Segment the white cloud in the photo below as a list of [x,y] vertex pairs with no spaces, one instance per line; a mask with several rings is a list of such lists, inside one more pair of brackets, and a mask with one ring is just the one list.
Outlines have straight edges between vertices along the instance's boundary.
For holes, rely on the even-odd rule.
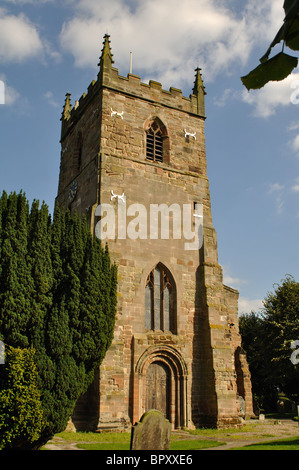
[[60,103],[56,100],[55,99],[53,92],[49,91],[47,91],[44,95],[44,97],[51,106],[56,107],[60,107],[61,105],[61,103]]
[[285,204],[281,197],[280,196],[276,198],[276,209],[278,214],[281,214],[283,211]]
[[280,183],[275,182],[277,183],[273,183],[269,184],[269,188],[267,193],[270,195],[274,195],[275,197],[275,205],[277,214],[281,214],[283,211],[285,204],[283,197],[283,192],[285,188],[285,186],[280,184]]
[[0,74],[0,79],[4,84],[4,102],[5,106],[12,106],[20,97],[20,95],[17,90],[16,90],[12,87],[8,85],[7,80],[4,74]]
[[284,186],[279,183],[272,183],[269,185],[269,189],[268,193],[270,194],[274,192],[281,191],[284,189]]
[[294,93],[292,90],[292,85],[294,81],[298,81],[299,77],[299,73],[291,73],[285,80],[278,82],[270,82],[261,89],[259,90],[252,90],[248,92],[244,90],[242,95],[243,101],[253,106],[254,108],[254,113],[256,116],[266,118],[275,114],[278,108],[283,106],[287,106],[291,104],[292,94]]
[[299,150],[299,135],[297,135],[294,139],[292,143],[293,150],[294,149],[297,153]]
[[[257,311],[261,309],[263,305],[263,301],[259,299],[253,299],[253,300],[240,296],[238,304],[239,309],[239,314],[245,313],[249,313],[252,311]],[[239,278],[233,277],[229,274],[229,269],[226,265],[223,268],[223,280],[224,284],[237,289],[241,286],[247,284],[247,281]]]
[[239,278],[232,277],[229,273],[229,268],[226,266],[224,266],[223,269],[223,283],[228,286],[235,288],[239,288],[237,287],[241,285],[247,284],[247,281],[243,280]]
[[225,89],[220,97],[215,97],[213,101],[216,106],[222,107],[226,106],[227,102],[233,100],[231,99],[235,99],[239,100],[240,98],[240,93],[238,90],[234,90],[227,88],[229,89]]
[[288,127],[288,131],[292,131],[296,130],[295,131],[299,129],[299,122],[295,122],[291,123]]
[[291,190],[294,192],[299,192],[299,178],[296,179],[296,184],[291,187]]
[[133,51],[133,62],[135,69],[141,70],[146,74],[150,72],[152,78],[160,80],[163,84],[181,86],[193,73],[196,66],[203,67],[205,80],[213,80],[218,73],[231,73],[231,65],[236,62],[246,64],[253,47],[258,43],[264,43],[266,48],[276,32],[283,18],[282,0],[248,0],[245,6],[237,5],[240,11],[235,14],[231,8],[229,0],[224,0],[220,3],[216,0],[164,0],[137,0],[133,3],[125,0],[116,0],[108,2],[104,0],[77,0],[74,4],[74,17],[64,23],[60,36],[62,49],[74,56],[77,67],[95,67],[101,50],[101,35],[107,32],[111,35],[112,50],[116,58],[116,66],[128,70],[129,58],[129,51]]
[[287,130],[290,132],[296,132],[296,133],[289,142],[290,147],[299,157],[299,136],[298,132],[299,126],[299,122],[293,122],[288,128]]
[[8,14],[5,10],[0,9],[0,60],[3,62],[18,62],[31,57],[35,57],[41,54],[43,50],[43,46],[37,29],[24,14],[20,14],[17,16]]
[[[239,314],[245,313],[249,313],[252,311],[257,311],[261,309],[263,305],[263,301],[259,299],[253,299],[253,300],[240,296],[238,304],[239,310]],[[239,278],[232,277],[229,273],[229,267],[223,265],[223,280],[224,284],[237,289],[242,285],[247,284],[247,281]]]
[[12,106],[20,97],[20,96],[19,92],[12,87],[8,86],[6,86],[5,93],[5,105],[10,106]]
[[62,59],[62,54],[59,52],[55,50],[53,50],[52,46],[48,41],[44,40],[43,42],[44,50],[47,56],[55,63],[61,63]]
[[259,299],[249,299],[244,297],[240,297],[239,300],[239,314],[247,313],[251,313],[252,311],[256,312],[260,311],[263,307],[263,300]]

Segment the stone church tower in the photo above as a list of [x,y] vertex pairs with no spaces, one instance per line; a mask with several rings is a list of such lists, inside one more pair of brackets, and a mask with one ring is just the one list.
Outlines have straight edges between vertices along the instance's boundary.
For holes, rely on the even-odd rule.
[[[238,329],[238,291],[223,285],[222,269],[218,262],[216,234],[212,220],[205,148],[205,94],[200,69],[196,69],[194,88],[189,98],[183,97],[180,89],[163,90],[161,84],[155,81],[144,84],[139,77],[131,73],[122,78],[114,66],[109,37],[105,34],[97,80],[92,82],[87,91],[73,107],[67,94],[62,116],[60,173],[57,200],[62,205],[87,216],[94,234],[102,233],[108,243],[111,257],[118,265],[118,308],[113,342],[90,388],[78,401],[72,420],[77,429],[125,429],[137,422],[146,410],[154,408],[163,412],[175,428],[191,428],[204,425],[221,427],[241,424],[243,417],[252,415],[252,400],[250,376]],[[198,245],[186,236],[186,231],[195,238],[199,226]]]

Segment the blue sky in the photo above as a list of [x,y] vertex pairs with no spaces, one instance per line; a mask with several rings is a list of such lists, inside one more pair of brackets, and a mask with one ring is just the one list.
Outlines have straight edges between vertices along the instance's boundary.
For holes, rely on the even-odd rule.
[[[129,71],[130,52],[133,52],[133,73],[139,75],[145,83],[150,79],[161,81],[164,90],[171,86],[182,89],[185,96],[189,96],[193,86],[195,67],[201,67],[206,89],[206,144],[214,226],[218,236],[219,261],[224,269],[224,282],[240,291],[240,312],[257,309],[268,292],[289,273],[299,281],[299,106],[299,69],[282,82],[268,84],[261,91],[247,93],[239,78],[257,65],[283,21],[283,0],[183,0],[64,0],[0,0],[0,79],[5,85],[5,104],[0,104],[0,153],[1,159],[0,190],[15,191],[24,190],[30,202],[34,199],[44,200],[52,211],[57,190],[60,158],[60,119],[66,92],[71,92],[73,105],[85,91],[98,72],[97,66],[104,34],[109,33],[116,66],[124,77]],[[281,49],[277,45],[274,53]]]

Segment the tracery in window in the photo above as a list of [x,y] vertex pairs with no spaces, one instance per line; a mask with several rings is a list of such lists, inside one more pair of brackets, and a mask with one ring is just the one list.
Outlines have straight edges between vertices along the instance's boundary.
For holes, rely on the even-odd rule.
[[150,122],[146,132],[146,158],[151,161],[160,162],[167,160],[168,156],[168,139],[165,126],[164,126],[159,119],[155,119]]
[[151,272],[147,278],[145,290],[145,328],[149,330],[153,330],[170,331],[175,333],[176,325],[176,290],[174,281],[170,273],[165,266],[164,267],[160,262]]

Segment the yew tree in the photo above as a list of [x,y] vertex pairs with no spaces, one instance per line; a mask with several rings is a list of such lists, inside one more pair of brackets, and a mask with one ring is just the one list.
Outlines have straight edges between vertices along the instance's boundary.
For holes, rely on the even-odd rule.
[[[99,239],[92,237],[86,220],[56,206],[52,219],[46,204],[33,201],[31,208],[23,192],[7,195],[4,191],[0,199],[0,337],[7,348],[16,348],[20,350],[34,350],[34,359],[37,377],[36,381],[41,404],[42,416],[42,425],[38,437],[21,443],[23,448],[38,448],[56,433],[64,429],[72,412],[77,400],[93,380],[95,368],[99,366],[113,338],[117,298],[116,294],[117,282],[117,267],[111,263],[107,246],[103,248]],[[8,418],[2,414],[0,405],[0,449],[2,436],[1,429],[6,429],[5,422]],[[11,366],[8,361],[0,367],[0,374],[12,378],[5,369]],[[18,446],[20,441],[17,433],[10,441],[10,447]],[[3,390],[9,389],[2,383]],[[9,418],[17,420],[18,416]]]

